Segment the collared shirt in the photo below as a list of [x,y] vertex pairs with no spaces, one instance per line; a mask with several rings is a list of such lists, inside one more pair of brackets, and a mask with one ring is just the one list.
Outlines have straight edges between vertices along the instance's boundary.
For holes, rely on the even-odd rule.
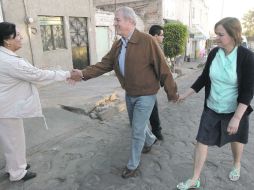
[[122,44],[120,53],[118,58],[120,71],[122,75],[123,77],[124,75],[125,69],[124,71],[125,65],[125,59],[126,51],[128,43],[128,42],[130,39],[134,31],[135,30],[133,30],[128,37],[128,38],[121,37],[123,38],[121,38]]
[[18,118],[39,117],[43,117],[42,112],[39,95],[36,84],[42,85],[46,85],[58,81],[64,81],[71,76],[69,71],[57,71],[43,70],[35,67],[31,65],[31,64],[8,49],[0,45],[0,103],[1,107],[0,112],[0,118]]
[[0,46],[0,51],[7,54],[11,56],[18,57],[20,57],[12,51],[2,46]]
[[237,79],[236,67],[237,55],[237,47],[235,47],[233,51],[228,55],[225,55],[225,52],[221,49],[219,49],[214,59],[210,68],[211,89],[209,98],[208,98],[207,102],[207,106],[218,113],[230,113],[235,111],[237,107],[238,88]]

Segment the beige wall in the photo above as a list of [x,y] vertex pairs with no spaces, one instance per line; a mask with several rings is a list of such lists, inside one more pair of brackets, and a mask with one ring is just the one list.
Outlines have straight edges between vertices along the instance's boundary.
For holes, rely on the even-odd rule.
[[[69,17],[88,17],[88,31],[90,60],[90,64],[95,64],[95,44],[94,37],[95,39],[94,30],[94,11],[93,7],[92,0],[47,0],[2,0],[2,4],[5,17],[6,22],[7,21],[16,23],[18,27],[23,35],[23,47],[18,53],[22,56],[26,58],[30,61],[36,66],[42,68],[55,68],[70,69],[73,67],[72,63],[72,59],[71,44],[69,30]],[[66,49],[55,50],[43,52],[38,15],[51,16],[61,16],[64,18]],[[34,22],[30,24],[25,24],[25,19],[27,16],[33,18]]]

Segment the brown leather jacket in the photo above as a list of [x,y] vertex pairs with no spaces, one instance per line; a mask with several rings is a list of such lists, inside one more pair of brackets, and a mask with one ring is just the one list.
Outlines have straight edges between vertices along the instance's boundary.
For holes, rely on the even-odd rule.
[[150,35],[139,31],[135,30],[132,35],[128,43],[126,52],[125,65],[125,74],[124,78],[120,72],[118,61],[118,57],[120,52],[121,46],[121,40],[116,41],[112,46],[111,50],[103,57],[101,61],[94,65],[92,65],[83,70],[82,71],[85,80],[99,76],[107,72],[114,70],[120,82],[123,89],[125,89],[127,94],[131,96],[140,96],[156,94],[160,87],[160,83],[164,88],[164,89],[167,94],[168,100],[176,100],[178,96],[177,93],[177,86],[167,65],[164,54],[159,46],[153,39]]

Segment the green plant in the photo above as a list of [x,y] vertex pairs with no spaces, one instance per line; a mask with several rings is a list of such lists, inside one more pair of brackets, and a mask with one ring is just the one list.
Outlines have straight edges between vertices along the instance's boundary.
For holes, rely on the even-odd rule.
[[243,25],[245,29],[245,30],[244,34],[248,37],[254,37],[254,8],[253,10],[249,10],[244,16],[242,20],[243,20]]
[[187,40],[188,34],[187,26],[184,25],[180,22],[169,22],[171,23],[166,23],[164,26],[164,40],[163,42],[164,46],[164,50],[165,56],[170,58],[173,65],[174,68],[174,63],[176,56],[180,55],[184,53]]

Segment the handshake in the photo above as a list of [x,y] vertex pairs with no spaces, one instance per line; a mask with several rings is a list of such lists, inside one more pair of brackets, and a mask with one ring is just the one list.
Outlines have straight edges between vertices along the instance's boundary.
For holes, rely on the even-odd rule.
[[71,75],[69,79],[68,77],[68,82],[70,83],[74,83],[82,80],[83,76],[82,71],[77,69],[72,69],[74,70],[70,71],[70,75]]

